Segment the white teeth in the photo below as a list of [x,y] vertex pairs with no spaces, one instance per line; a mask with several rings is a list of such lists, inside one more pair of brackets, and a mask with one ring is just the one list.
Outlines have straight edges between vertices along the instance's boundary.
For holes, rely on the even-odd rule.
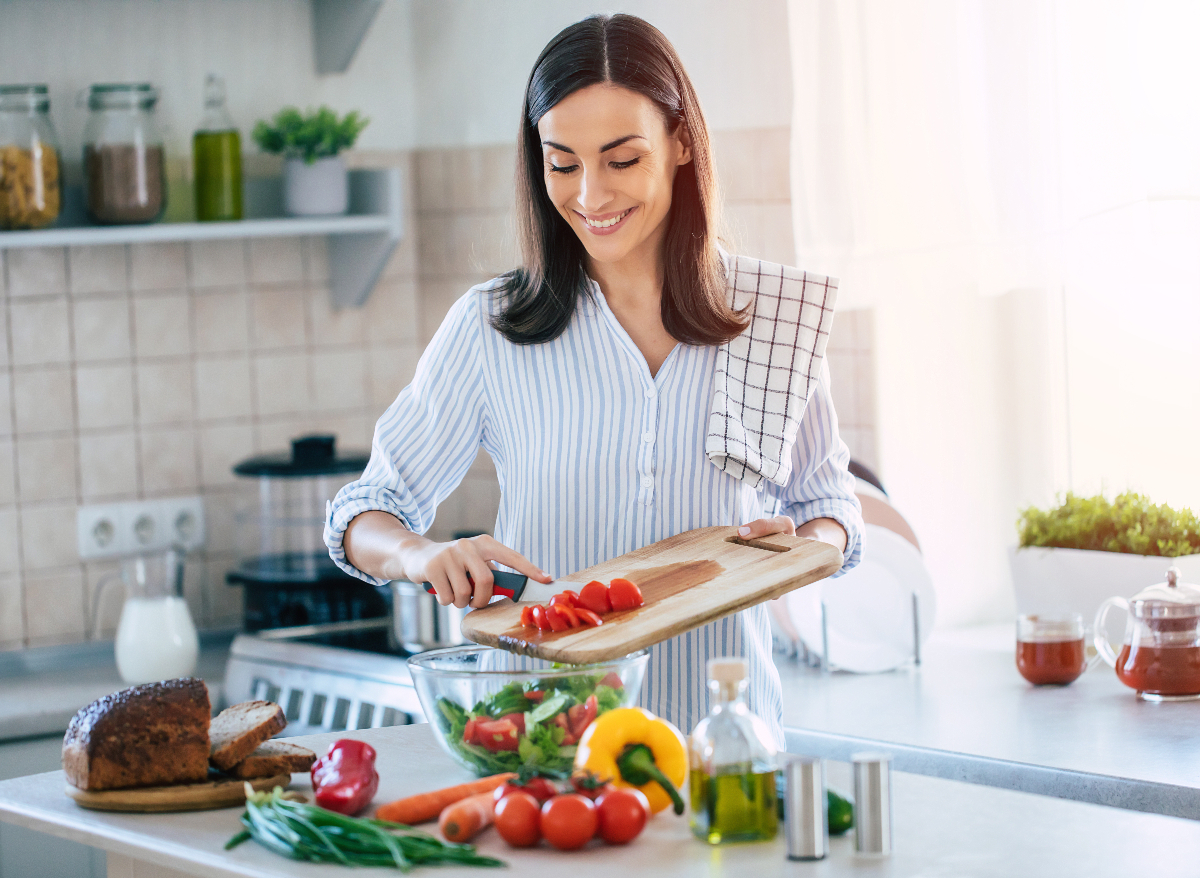
[[593,221],[585,217],[584,220],[587,225],[594,228],[608,228],[618,223],[625,218],[632,209],[629,209],[621,214],[606,221]]

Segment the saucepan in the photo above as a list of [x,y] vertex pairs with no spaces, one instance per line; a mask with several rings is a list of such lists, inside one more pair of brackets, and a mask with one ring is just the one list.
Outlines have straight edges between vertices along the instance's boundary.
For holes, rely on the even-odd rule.
[[390,649],[414,653],[428,650],[465,644],[468,640],[461,634],[461,621],[470,608],[461,608],[440,605],[434,595],[428,593],[421,585],[406,581],[398,580],[379,588],[390,591],[391,599],[391,625],[388,631]]

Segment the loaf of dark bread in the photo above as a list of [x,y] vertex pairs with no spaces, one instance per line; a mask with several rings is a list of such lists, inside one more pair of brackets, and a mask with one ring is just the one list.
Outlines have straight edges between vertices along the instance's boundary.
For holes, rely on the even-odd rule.
[[132,687],[106,696],[79,710],[72,720],[64,738],[62,762],[67,781],[81,790],[103,790],[206,781],[208,775],[210,702],[207,686],[198,678],[181,678]]

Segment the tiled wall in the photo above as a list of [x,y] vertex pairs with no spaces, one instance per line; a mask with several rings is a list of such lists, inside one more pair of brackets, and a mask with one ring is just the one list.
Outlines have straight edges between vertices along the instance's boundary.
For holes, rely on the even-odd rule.
[[[253,503],[253,490],[231,474],[232,464],[257,452],[285,449],[289,438],[315,430],[336,432],[343,446],[367,447],[374,421],[411,377],[420,353],[452,303],[471,286],[513,266],[517,257],[510,216],[515,150],[505,146],[355,156],[357,164],[399,164],[405,172],[406,236],[364,308],[332,312],[323,238],[0,251],[4,330],[0,347],[0,650],[88,639],[92,593],[112,563],[79,563],[75,543],[75,509],[81,504],[200,493],[205,499],[209,543],[189,560],[185,592],[201,627],[236,625],[241,619],[241,589],[226,587],[223,576],[237,558],[235,511]],[[796,262],[791,229],[786,128],[716,133],[713,142],[725,198],[729,249],[789,264]],[[838,316],[830,346],[834,393],[846,440],[856,456],[873,465],[875,446],[870,314],[845,312]],[[461,486],[440,508],[430,536],[444,539],[458,530],[491,530],[500,496],[488,456],[480,455]],[[120,603],[114,596],[102,604],[99,633],[111,637]]]

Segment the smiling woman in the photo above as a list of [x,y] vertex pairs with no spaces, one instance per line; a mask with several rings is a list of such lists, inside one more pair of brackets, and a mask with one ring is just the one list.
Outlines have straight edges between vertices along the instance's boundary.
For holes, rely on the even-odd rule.
[[[528,81],[520,132],[517,196],[523,265],[470,291],[454,305],[420,360],[414,379],[377,423],[372,458],[361,479],[343,489],[332,505],[325,535],[334,561],[363,579],[429,581],[443,604],[482,607],[492,598],[493,565],[504,565],[546,583],[694,528],[738,525],[743,538],[782,532],[825,541],[844,551],[847,569],[861,557],[861,518],[822,360],[837,282],[720,251],[715,235],[718,202],[706,124],[690,82],[666,37],[640,18],[618,15],[592,17],[565,29],[542,52]],[[749,666],[751,708],[769,722],[782,745],[782,697],[765,606],[758,605],[653,646],[639,704],[687,730],[707,712],[704,661],[717,656],[745,656]],[[493,458],[502,490],[495,534],[441,544],[425,538],[439,504],[460,482],[481,447]]]

